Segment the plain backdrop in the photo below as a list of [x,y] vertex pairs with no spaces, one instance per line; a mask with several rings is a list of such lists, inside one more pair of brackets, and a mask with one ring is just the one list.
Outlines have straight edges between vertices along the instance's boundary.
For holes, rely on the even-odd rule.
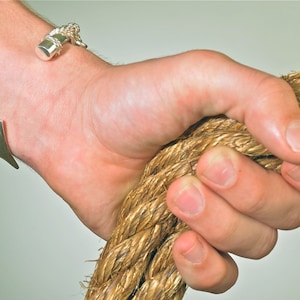
[[[137,2],[119,1],[27,1],[40,14],[58,25],[74,22],[80,23],[82,40],[89,45],[89,49],[111,63],[122,64],[173,54],[193,49],[211,49],[220,51],[245,64],[279,76],[294,70],[300,70],[300,50],[299,27],[300,2],[278,1],[255,2],[201,1],[182,2],[174,1]],[[83,300],[85,291],[80,285],[94,270],[94,260],[98,258],[99,250],[105,243],[83,226],[70,209],[59,197],[52,192],[45,182],[30,169],[22,163],[19,170],[15,170],[0,160],[0,193],[1,197],[0,220],[0,300]],[[257,261],[236,258],[240,268],[240,275],[237,284],[225,294],[215,295],[189,290],[184,299],[226,300],[231,299],[256,300],[293,300],[300,299],[300,263],[299,259],[300,231],[296,230],[291,232],[280,232],[277,246],[267,258]],[[61,72],[64,72],[62,59]]]

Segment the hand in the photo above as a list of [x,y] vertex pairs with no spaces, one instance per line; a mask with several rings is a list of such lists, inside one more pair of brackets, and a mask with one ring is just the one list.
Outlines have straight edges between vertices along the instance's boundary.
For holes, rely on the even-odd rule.
[[[0,95],[5,101],[1,108],[0,117],[7,122],[8,142],[13,153],[36,170],[57,193],[68,202],[80,219],[99,236],[107,239],[113,230],[120,202],[138,179],[145,165],[163,145],[174,139],[191,125],[203,117],[223,113],[230,117],[246,123],[251,133],[277,156],[292,163],[300,163],[298,136],[295,126],[300,120],[299,110],[293,92],[285,82],[270,75],[241,65],[219,53],[208,51],[195,51],[175,56],[124,66],[110,66],[91,53],[73,46],[65,46],[64,55],[48,63],[39,61],[34,54],[34,48],[44,34],[50,31],[50,26],[14,2],[2,2],[1,15],[4,24],[12,24],[7,28],[0,28],[1,43],[0,74],[1,82],[5,82],[1,88]],[[237,240],[222,246],[221,237],[213,236],[209,242],[218,245],[222,251],[232,250],[245,256],[262,255],[268,252],[236,248]],[[174,254],[178,267],[185,277],[189,277],[186,271],[187,263],[176,258],[182,251],[179,240],[174,249]],[[216,189],[216,203],[220,203],[218,195],[222,196],[223,190],[204,182],[208,194]],[[208,257],[217,259],[217,254],[202,238]],[[229,191],[234,194],[230,199],[238,201],[240,185],[235,186]],[[233,264],[218,258],[215,270],[222,261],[229,271]],[[274,231],[271,227],[266,233],[272,236],[267,248],[274,244]],[[20,21],[25,27],[19,40],[16,35],[20,26]],[[195,233],[184,234],[183,239],[191,241],[190,237],[195,238]],[[243,223],[247,211],[235,216]],[[213,284],[221,285],[223,278],[205,287],[212,289]],[[186,222],[195,228],[196,233],[200,229],[190,222]],[[9,39],[11,29],[16,39]],[[259,199],[259,190],[252,201]],[[190,275],[200,270],[194,268]],[[224,200],[225,214],[228,209]],[[260,233],[255,226],[255,235]],[[248,222],[243,228],[254,223]],[[272,106],[272,116],[268,114]],[[291,123],[293,129],[287,130]],[[233,281],[231,275],[229,285]],[[258,216],[253,216],[254,222]],[[193,285],[199,287],[197,282]]]
[[[67,55],[49,63],[40,62],[35,57],[31,58],[34,71],[24,76],[24,82],[19,82],[21,94],[7,90],[4,98],[27,104],[26,108],[19,107],[22,118],[15,109],[15,118],[8,117],[10,128],[16,127],[15,131],[8,131],[9,136],[15,136],[8,141],[14,153],[39,172],[52,188],[68,202],[82,221],[95,232],[104,238],[108,238],[115,224],[115,218],[120,202],[139,177],[145,165],[163,145],[174,139],[192,124],[204,116],[225,113],[229,116],[246,123],[254,135],[278,155],[296,160],[299,156],[286,144],[285,129],[289,121],[296,116],[298,110],[293,93],[286,83],[269,75],[245,67],[236,63],[222,54],[204,51],[200,51],[124,66],[113,67],[98,61],[92,54],[84,53],[84,67],[79,68],[70,64]],[[268,105],[273,107],[272,120],[266,116],[266,109]],[[252,85],[258,88],[248,90],[244,88],[245,82],[249,85],[249,77],[253,80]],[[256,107],[253,103],[253,90],[261,103]],[[64,58],[65,70],[61,70],[59,65]],[[75,57],[75,52],[70,59],[80,61],[81,57]],[[280,99],[272,97],[280,90]],[[291,99],[283,104],[281,97]],[[24,111],[32,117],[24,119]],[[28,139],[35,145],[28,147]],[[29,95],[24,93],[31,86]],[[43,85],[47,77],[47,86]],[[276,115],[276,106],[280,107]],[[235,93],[231,90],[235,85]],[[218,70],[217,74],[212,70]],[[276,148],[272,146],[276,142]]]

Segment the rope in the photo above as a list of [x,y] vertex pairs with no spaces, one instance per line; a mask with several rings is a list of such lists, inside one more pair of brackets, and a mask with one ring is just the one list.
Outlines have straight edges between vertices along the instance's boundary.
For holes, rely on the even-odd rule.
[[[232,148],[247,156],[265,168],[280,173],[281,161],[273,155],[253,138],[247,130],[246,126],[234,120],[221,116],[210,118],[205,118],[193,126],[177,140],[165,146],[147,165],[139,182],[123,202],[118,217],[117,227],[101,253],[89,285],[85,300],[152,300],[156,299],[165,300],[173,299],[178,300],[182,299],[186,290],[186,286],[175,266],[172,256],[172,246],[177,236],[188,228],[167,209],[166,202],[166,193],[169,186],[175,179],[188,174],[195,174],[197,162],[202,153],[209,148],[219,145],[224,145]],[[300,103],[300,73],[293,73],[282,77],[291,85]]]

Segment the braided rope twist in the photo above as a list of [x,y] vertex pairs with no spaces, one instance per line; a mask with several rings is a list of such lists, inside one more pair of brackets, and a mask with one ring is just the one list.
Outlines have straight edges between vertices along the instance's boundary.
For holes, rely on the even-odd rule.
[[[64,43],[69,42],[74,45],[81,46],[79,47],[87,48],[87,44],[83,43],[81,38],[79,34],[80,30],[80,26],[76,23],[68,23],[67,25],[63,25],[59,27],[57,27],[51,30],[44,38],[49,40],[56,46],[58,53],[62,50],[63,46]],[[61,35],[65,38],[61,42],[57,37],[57,35]]]
[[[176,218],[167,208],[165,200],[168,187],[175,179],[188,174],[195,174],[197,162],[202,153],[209,148],[221,145],[230,147],[249,157],[265,168],[280,173],[281,160],[277,158],[254,139],[247,130],[246,126],[234,120],[221,116],[210,118],[205,118],[193,126],[177,140],[165,146],[150,162],[146,167],[140,181],[128,195],[122,204],[118,217],[117,227],[101,253],[87,291],[85,300],[151,300],[158,299],[163,300],[171,299],[178,300],[182,299],[186,290],[186,286],[175,266],[172,256],[172,245],[179,234],[188,229],[186,225]],[[300,73],[292,73],[283,77],[292,87],[300,104]]]

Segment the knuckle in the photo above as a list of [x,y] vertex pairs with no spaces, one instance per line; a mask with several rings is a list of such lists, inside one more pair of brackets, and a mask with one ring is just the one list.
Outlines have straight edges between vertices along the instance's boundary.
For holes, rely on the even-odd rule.
[[268,228],[270,229],[265,231],[265,232],[258,241],[257,244],[255,252],[252,254],[251,258],[254,259],[260,259],[268,255],[272,250],[275,246],[277,242],[278,236],[278,231],[272,228]]
[[264,116],[271,102],[274,107],[282,104],[282,101],[285,100],[286,109],[282,113],[282,117],[286,113],[288,114],[293,110],[298,107],[298,105],[293,91],[290,85],[286,81],[281,78],[276,77],[268,74],[265,74],[258,83],[255,88],[257,97],[259,96],[260,100],[255,110],[259,109]]
[[280,94],[288,92],[288,93],[292,92],[292,90],[289,84],[284,80],[280,78],[267,74],[265,74],[265,75],[261,80],[258,85],[258,90],[261,91],[261,96],[265,95],[267,97],[265,98],[271,97],[276,94],[280,93]]
[[230,215],[229,215],[225,218],[219,220],[219,223],[216,223],[210,233],[211,238],[214,245],[215,246],[219,249],[223,251],[225,251],[230,250],[226,248],[229,244],[232,238],[236,233],[239,227],[239,218],[236,218],[233,213]]
[[237,268],[235,264],[236,263],[230,264],[228,262],[229,255],[226,253],[221,253],[224,259],[219,262],[218,267],[212,269],[210,273],[206,274],[205,280],[203,282],[204,288],[202,289],[215,294],[220,294],[225,292],[231,288],[237,280],[238,274]]
[[283,221],[281,226],[279,226],[280,229],[285,230],[290,230],[298,228],[300,225],[300,210],[298,209],[293,209],[288,213],[287,213]]
[[219,64],[220,60],[225,60],[229,58],[224,54],[220,52],[212,50],[191,50],[181,54],[181,58],[184,65],[188,64],[190,70],[196,67],[198,70],[198,63],[206,63],[204,64],[209,65],[211,64],[215,65]]
[[189,283],[190,287],[196,290],[200,290],[212,292],[217,293],[221,293],[227,290],[230,287],[224,287],[220,290],[220,286],[223,286],[226,278],[228,274],[227,275],[227,270],[225,265],[224,265],[219,264],[217,268],[213,268],[208,272],[206,272],[206,276],[204,277],[199,278],[195,278],[194,281]]
[[264,194],[263,193],[264,189],[257,186],[255,188],[251,190],[251,193],[246,194],[243,199],[239,201],[238,208],[241,212],[251,216],[255,216],[257,215],[264,210],[266,202],[266,198]]

